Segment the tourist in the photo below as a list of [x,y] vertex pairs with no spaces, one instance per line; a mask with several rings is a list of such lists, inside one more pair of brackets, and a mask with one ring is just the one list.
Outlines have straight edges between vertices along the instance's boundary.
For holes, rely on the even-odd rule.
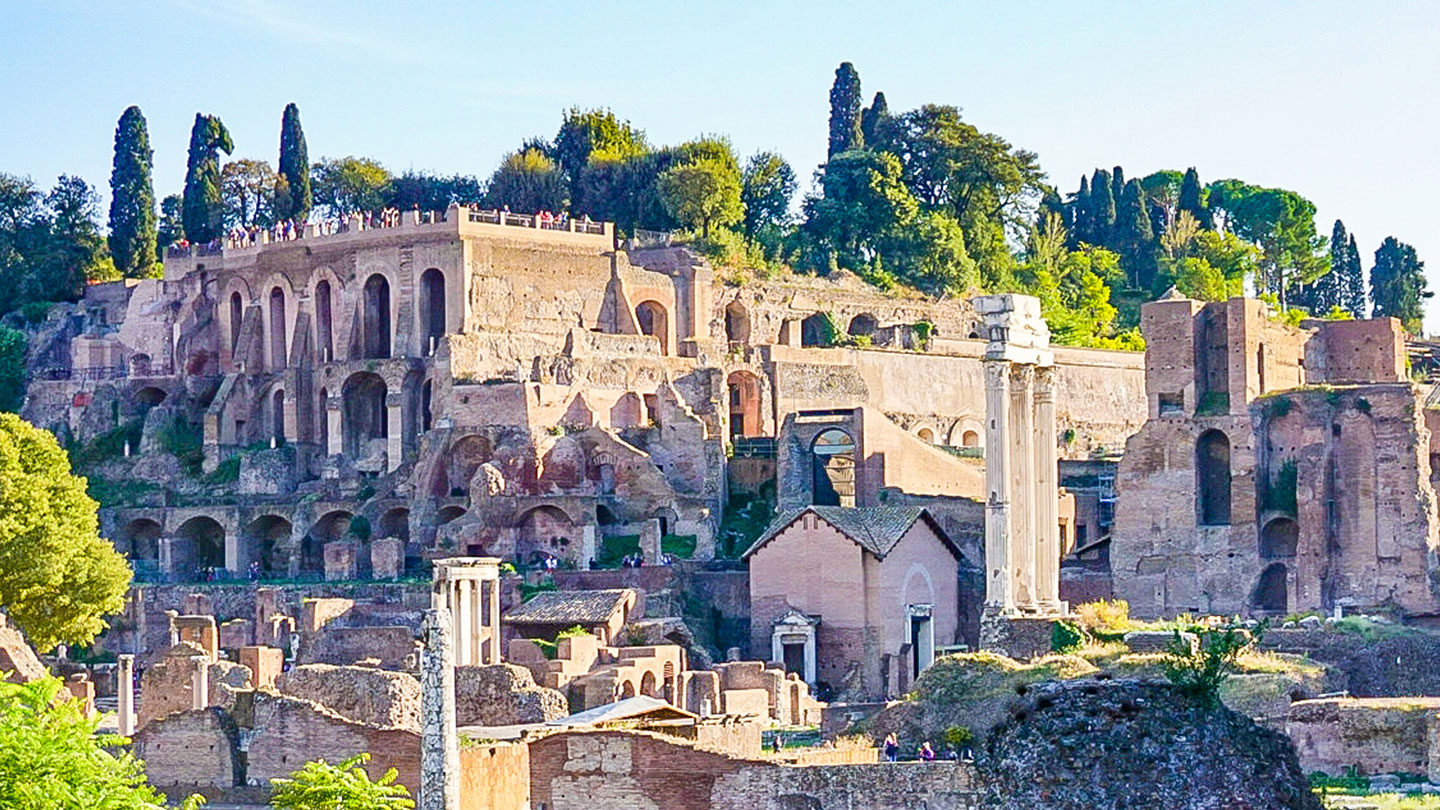
[[896,733],[892,732],[885,739],[883,745],[883,752],[888,762],[897,762],[900,749]]
[[772,737],[772,741],[771,745],[773,753],[777,755],[781,753],[782,747],[782,736],[777,732]]
[[919,749],[919,757],[922,761],[929,762],[933,762],[936,758],[936,753],[929,741],[925,741]]

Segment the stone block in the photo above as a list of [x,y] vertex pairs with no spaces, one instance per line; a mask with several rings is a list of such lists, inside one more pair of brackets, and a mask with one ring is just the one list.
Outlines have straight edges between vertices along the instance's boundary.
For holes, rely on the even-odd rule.
[[235,650],[249,645],[254,642],[254,629],[253,622],[248,619],[233,619],[222,624],[219,628],[219,648],[227,650]]
[[283,670],[284,658],[283,650],[276,647],[255,645],[241,647],[238,655],[239,663],[250,670],[252,682],[255,688],[273,688],[277,678]]
[[763,717],[770,717],[770,694],[765,688],[755,689],[726,689],[721,691],[721,700],[723,712],[727,714],[748,714]]
[[242,454],[237,488],[241,494],[267,495],[288,495],[294,493],[296,484],[294,455],[292,448],[284,447]]
[[374,578],[379,579],[398,579],[404,571],[405,553],[405,543],[402,539],[394,537],[387,537],[372,541],[371,548],[371,565]]
[[332,541],[324,545],[323,552],[324,558],[325,580],[331,581],[354,580],[358,574],[358,561],[360,550],[360,545],[358,541],[351,539]]
[[86,714],[91,715],[95,710],[95,685],[85,673],[76,673],[69,676],[65,682],[65,687],[73,698],[80,701]]
[[[1168,651],[1177,634],[1171,631],[1134,631],[1124,635],[1123,641],[1134,653],[1156,653]],[[1198,648],[1198,639],[1193,633],[1181,631],[1178,635],[1181,644],[1193,651]]]

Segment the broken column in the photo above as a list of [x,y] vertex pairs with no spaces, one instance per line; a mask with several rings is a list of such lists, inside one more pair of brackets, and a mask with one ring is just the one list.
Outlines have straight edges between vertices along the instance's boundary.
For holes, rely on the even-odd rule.
[[501,663],[500,643],[499,558],[485,557],[454,557],[434,561],[432,607],[445,609],[452,621],[456,665],[463,666]]
[[209,698],[208,679],[210,660],[206,655],[197,655],[189,657],[194,668],[192,674],[192,709],[205,709],[209,706],[208,696]]
[[134,666],[135,656],[131,654],[122,654],[117,657],[116,680],[118,709],[118,733],[122,736],[132,736],[135,730],[134,681]]
[[421,775],[418,807],[422,810],[459,810],[459,753],[455,714],[454,663],[451,639],[453,618],[446,607],[435,607],[425,613],[425,642],[421,657],[422,714]]

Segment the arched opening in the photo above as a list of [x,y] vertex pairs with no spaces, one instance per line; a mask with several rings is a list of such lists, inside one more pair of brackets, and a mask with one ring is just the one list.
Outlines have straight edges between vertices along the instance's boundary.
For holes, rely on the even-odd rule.
[[1283,563],[1273,563],[1262,571],[1251,597],[1252,613],[1260,615],[1285,615],[1288,611],[1287,569]]
[[159,542],[162,532],[162,526],[156,521],[142,518],[131,521],[121,528],[116,549],[127,557],[135,568],[137,576],[143,573],[153,573],[159,557]]
[[673,705],[677,703],[677,697],[675,693],[675,668],[672,662],[666,661],[663,666],[662,698]]
[[286,440],[284,411],[285,407],[285,397],[283,389],[276,389],[271,398],[271,418],[272,434],[276,448],[282,446]]
[[335,510],[325,514],[312,525],[309,534],[323,544],[336,541],[344,538],[349,530],[354,517],[351,512],[344,510]]
[[878,320],[872,315],[867,313],[863,313],[851,319],[847,329],[847,333],[852,336],[873,336],[878,326]]
[[331,286],[328,280],[320,280],[315,287],[317,338],[317,347],[320,354],[320,361],[323,363],[334,362],[333,316]]
[[193,576],[199,573],[208,579],[216,572],[225,570],[225,530],[215,519],[205,516],[197,516],[186,521],[176,530],[172,544],[172,572],[179,576]]
[[1200,525],[1228,525],[1231,521],[1231,485],[1230,444],[1227,436],[1219,430],[1210,430],[1200,435],[1196,450],[1197,508]]
[[596,506],[596,519],[598,526],[605,527],[611,526],[617,523],[618,519],[612,510],[606,506],[602,504]]
[[1299,528],[1297,521],[1287,517],[1278,517],[1268,522],[1262,529],[1259,540],[1259,554],[1262,559],[1290,558],[1296,555],[1298,546]]
[[493,454],[491,443],[485,436],[469,435],[452,444],[449,455],[448,476],[453,488],[450,494],[460,496],[468,494],[469,482],[480,466],[489,461]]
[[916,434],[918,438],[925,442],[933,444],[934,442],[934,433],[929,427],[922,427]]
[[729,399],[730,433],[732,437],[746,437],[763,435],[760,384],[757,375],[747,371],[737,371],[730,374],[727,380]]
[[657,679],[652,671],[646,671],[642,677],[640,687],[640,693],[645,696],[652,697],[659,697],[657,686]]
[[230,346],[233,357],[238,348],[243,317],[243,301],[240,293],[237,291],[232,293],[229,303]]
[[438,511],[436,517],[436,525],[442,525],[453,521],[464,515],[466,510],[463,507],[455,505],[451,505],[443,508]]
[[342,432],[345,452],[357,460],[362,456],[367,445],[372,441],[386,439],[388,435],[388,422],[386,410],[386,385],[383,379],[374,373],[361,372],[353,375],[346,381],[342,389]]
[[725,329],[728,342],[737,345],[743,345],[748,343],[750,339],[750,318],[747,310],[739,300],[734,300],[725,309]]
[[639,304],[636,308],[636,322],[642,334],[656,337],[659,341],[662,354],[668,354],[668,313],[662,305],[654,301],[646,301]]
[[434,353],[446,331],[446,299],[444,274],[437,268],[428,268],[420,277],[420,320],[422,325],[423,347],[424,355],[429,356]]
[[378,537],[394,537],[408,542],[410,536],[409,523],[410,510],[403,507],[396,507],[386,512],[380,519]]
[[815,313],[803,320],[801,324],[801,347],[827,347],[833,344],[832,330],[828,315],[824,313]]
[[377,273],[369,277],[363,286],[363,311],[362,316],[363,354],[366,359],[382,359],[391,357],[390,288],[388,280],[384,275]]
[[856,473],[855,464],[855,448],[852,437],[842,429],[830,428],[820,433],[812,443],[813,495],[812,502],[817,505],[855,506]]
[[142,378],[151,376],[152,372],[152,364],[151,355],[144,353],[135,353],[130,357],[129,364],[129,376],[133,378]]
[[287,545],[293,529],[291,521],[279,516],[267,515],[258,518],[251,522],[245,531],[253,559],[258,565],[258,572],[261,576],[269,578],[288,574],[288,556]]
[[521,564],[532,565],[551,557],[567,559],[579,550],[578,531],[565,512],[554,506],[540,506],[526,512],[517,523],[519,534],[516,543],[516,558]]
[[318,393],[318,412],[316,422],[319,447],[322,454],[329,454],[329,431],[328,392],[327,388],[321,388]]
[[432,429],[434,421],[433,416],[433,381],[427,380],[422,384],[421,395],[421,432],[427,432]]
[[621,686],[620,699],[628,699],[636,696],[636,690],[633,681],[627,679],[621,682]]
[[167,393],[162,389],[152,386],[148,386],[139,390],[133,397],[134,401],[140,406],[141,410],[146,412],[150,409],[163,403],[167,398]]
[[974,430],[967,430],[963,432],[961,440],[961,446],[966,447],[976,447],[980,446],[980,441],[978,432]]
[[269,300],[271,368],[277,370],[285,368],[287,364],[286,317],[286,304],[284,291],[278,286],[272,289]]
[[324,574],[323,541],[308,534],[302,540],[301,545],[300,570],[302,576],[309,577]]

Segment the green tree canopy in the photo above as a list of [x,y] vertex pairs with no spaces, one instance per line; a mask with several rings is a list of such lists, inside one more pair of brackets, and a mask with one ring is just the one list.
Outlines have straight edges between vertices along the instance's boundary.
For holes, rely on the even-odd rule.
[[572,198],[578,205],[584,199],[576,185],[592,157],[598,155],[603,161],[622,163],[642,155],[649,151],[644,132],[632,126],[629,121],[621,120],[609,109],[582,110],[576,106],[566,111],[554,140],[552,156],[571,185],[570,192]]
[[312,189],[315,201],[332,217],[343,217],[356,213],[377,211],[384,207],[390,194],[391,175],[380,163],[372,159],[349,156],[336,159],[322,159],[312,167]]
[[18,413],[23,403],[26,389],[26,356],[28,344],[25,332],[5,326],[0,326],[0,411]]
[[918,214],[910,225],[892,231],[882,246],[886,269],[892,271],[897,279],[932,295],[963,295],[977,289],[980,283],[980,274],[976,263],[969,255],[961,226],[950,214],[940,211],[923,211]]
[[1124,186],[1113,231],[1112,242],[1130,276],[1132,285],[1141,289],[1149,289],[1155,283],[1156,267],[1156,246],[1147,198],[1139,181],[1132,179]]
[[313,196],[307,146],[299,116],[298,106],[292,102],[285,107],[282,117],[280,148],[274,191],[274,217],[276,221],[293,220],[302,222],[307,219],[313,205]]
[[279,810],[409,810],[415,806],[405,786],[394,784],[398,774],[393,767],[377,780],[371,780],[363,766],[370,758],[368,753],[358,755],[336,765],[329,764],[322,760],[309,762],[286,778],[273,779],[270,806]]
[[741,179],[734,163],[715,157],[705,157],[667,169],[658,177],[658,189],[667,211],[681,223],[692,228],[699,226],[703,237],[709,239],[712,226],[726,226],[740,221],[744,213],[741,197]]
[[1117,204],[1111,173],[1102,169],[1096,169],[1091,177],[1090,192],[1091,217],[1089,235],[1093,240],[1090,244],[1107,247],[1112,244],[1114,227],[1117,216]]
[[1220,189],[1220,207],[1224,209],[1227,229],[1261,249],[1260,266],[1255,278],[1257,292],[1276,294],[1283,308],[1288,307],[1290,292],[1297,286],[1310,283],[1329,270],[1328,257],[1322,251],[1326,241],[1316,233],[1314,203],[1289,190],[1250,186],[1236,181],[1221,181],[1221,186],[1212,185],[1211,199],[1216,200],[1216,188]]
[[863,137],[863,142],[873,144],[878,136],[878,130],[881,124],[889,115],[888,103],[883,92],[878,92],[874,95],[871,105],[863,110],[861,116],[861,129]]
[[819,252],[816,263],[822,267],[832,264],[854,270],[862,268],[874,260],[883,241],[897,229],[912,223],[919,211],[919,204],[903,181],[903,169],[899,158],[887,152],[859,149],[836,154],[820,171],[818,181],[824,194],[808,198],[804,204],[806,233]]
[[51,433],[32,426],[13,414],[0,413],[0,478],[6,485],[0,488],[0,605],[36,648],[46,652],[61,642],[88,643],[107,626],[103,616],[121,611],[131,573],[123,557],[99,536],[95,502],[86,493],[86,480],[71,474],[70,461]]
[[1365,274],[1353,235],[1349,234],[1343,222],[1337,218],[1333,226],[1330,247],[1331,275],[1335,277],[1337,298],[1335,303],[1356,318],[1364,318],[1368,312]]
[[118,122],[115,134],[113,163],[110,182],[111,196],[108,245],[117,270],[126,277],[149,277],[156,260],[156,223],[155,200],[151,178],[152,153],[144,116],[136,105],[125,110]]
[[268,226],[287,218],[277,216],[278,196],[277,176],[267,161],[251,159],[238,159],[226,163],[221,171],[222,199],[225,213],[224,220],[228,227]]
[[393,179],[387,204],[400,210],[443,211],[453,203],[464,205],[485,203],[485,186],[478,178],[468,175],[443,176],[424,172],[407,171]]
[[99,231],[97,217],[98,195],[79,177],[61,176],[51,191],[43,192],[28,178],[0,173],[0,312],[12,311],[30,302],[73,301],[79,299],[87,280],[112,280],[118,276]]
[[865,146],[861,117],[863,102],[859,73],[850,62],[843,62],[837,67],[830,94],[829,138],[827,155],[832,157],[842,152],[858,149]]
[[514,212],[532,213],[544,210],[561,211],[568,209],[568,188],[564,176],[555,161],[538,148],[532,147],[507,155],[490,179],[486,196],[486,205],[497,208],[507,207]]
[[747,161],[742,173],[741,201],[744,209],[744,230],[746,239],[753,242],[763,229],[779,230],[788,222],[790,205],[797,187],[796,175],[790,165],[777,152],[761,151],[751,156]]
[[1394,317],[1400,320],[1406,330],[1413,335],[1421,335],[1423,326],[1424,302],[1434,294],[1429,290],[1424,272],[1424,263],[1420,261],[1413,247],[1390,236],[1385,239],[1375,254],[1375,263],[1371,270],[1370,283],[1374,317]]
[[[166,797],[147,784],[142,762],[118,748],[124,738],[96,734],[100,716],[87,717],[80,702],[69,698],[58,678],[48,677],[25,684],[0,682],[0,806],[10,810],[166,810]],[[190,808],[197,806],[192,800],[183,806]]]
[[197,113],[190,138],[182,209],[185,233],[190,240],[203,243],[217,239],[224,231],[224,206],[218,152],[229,154],[235,149],[229,132],[217,117]]
[[1184,173],[1178,194],[1177,205],[1178,210],[1188,212],[1202,228],[1213,229],[1214,225],[1208,208],[1206,204],[1206,192],[1199,182],[1198,173],[1195,167],[1190,167]]
[[163,249],[179,241],[185,237],[183,221],[183,197],[178,194],[171,194],[162,199],[160,207],[160,216],[157,232],[157,256],[163,259]]

